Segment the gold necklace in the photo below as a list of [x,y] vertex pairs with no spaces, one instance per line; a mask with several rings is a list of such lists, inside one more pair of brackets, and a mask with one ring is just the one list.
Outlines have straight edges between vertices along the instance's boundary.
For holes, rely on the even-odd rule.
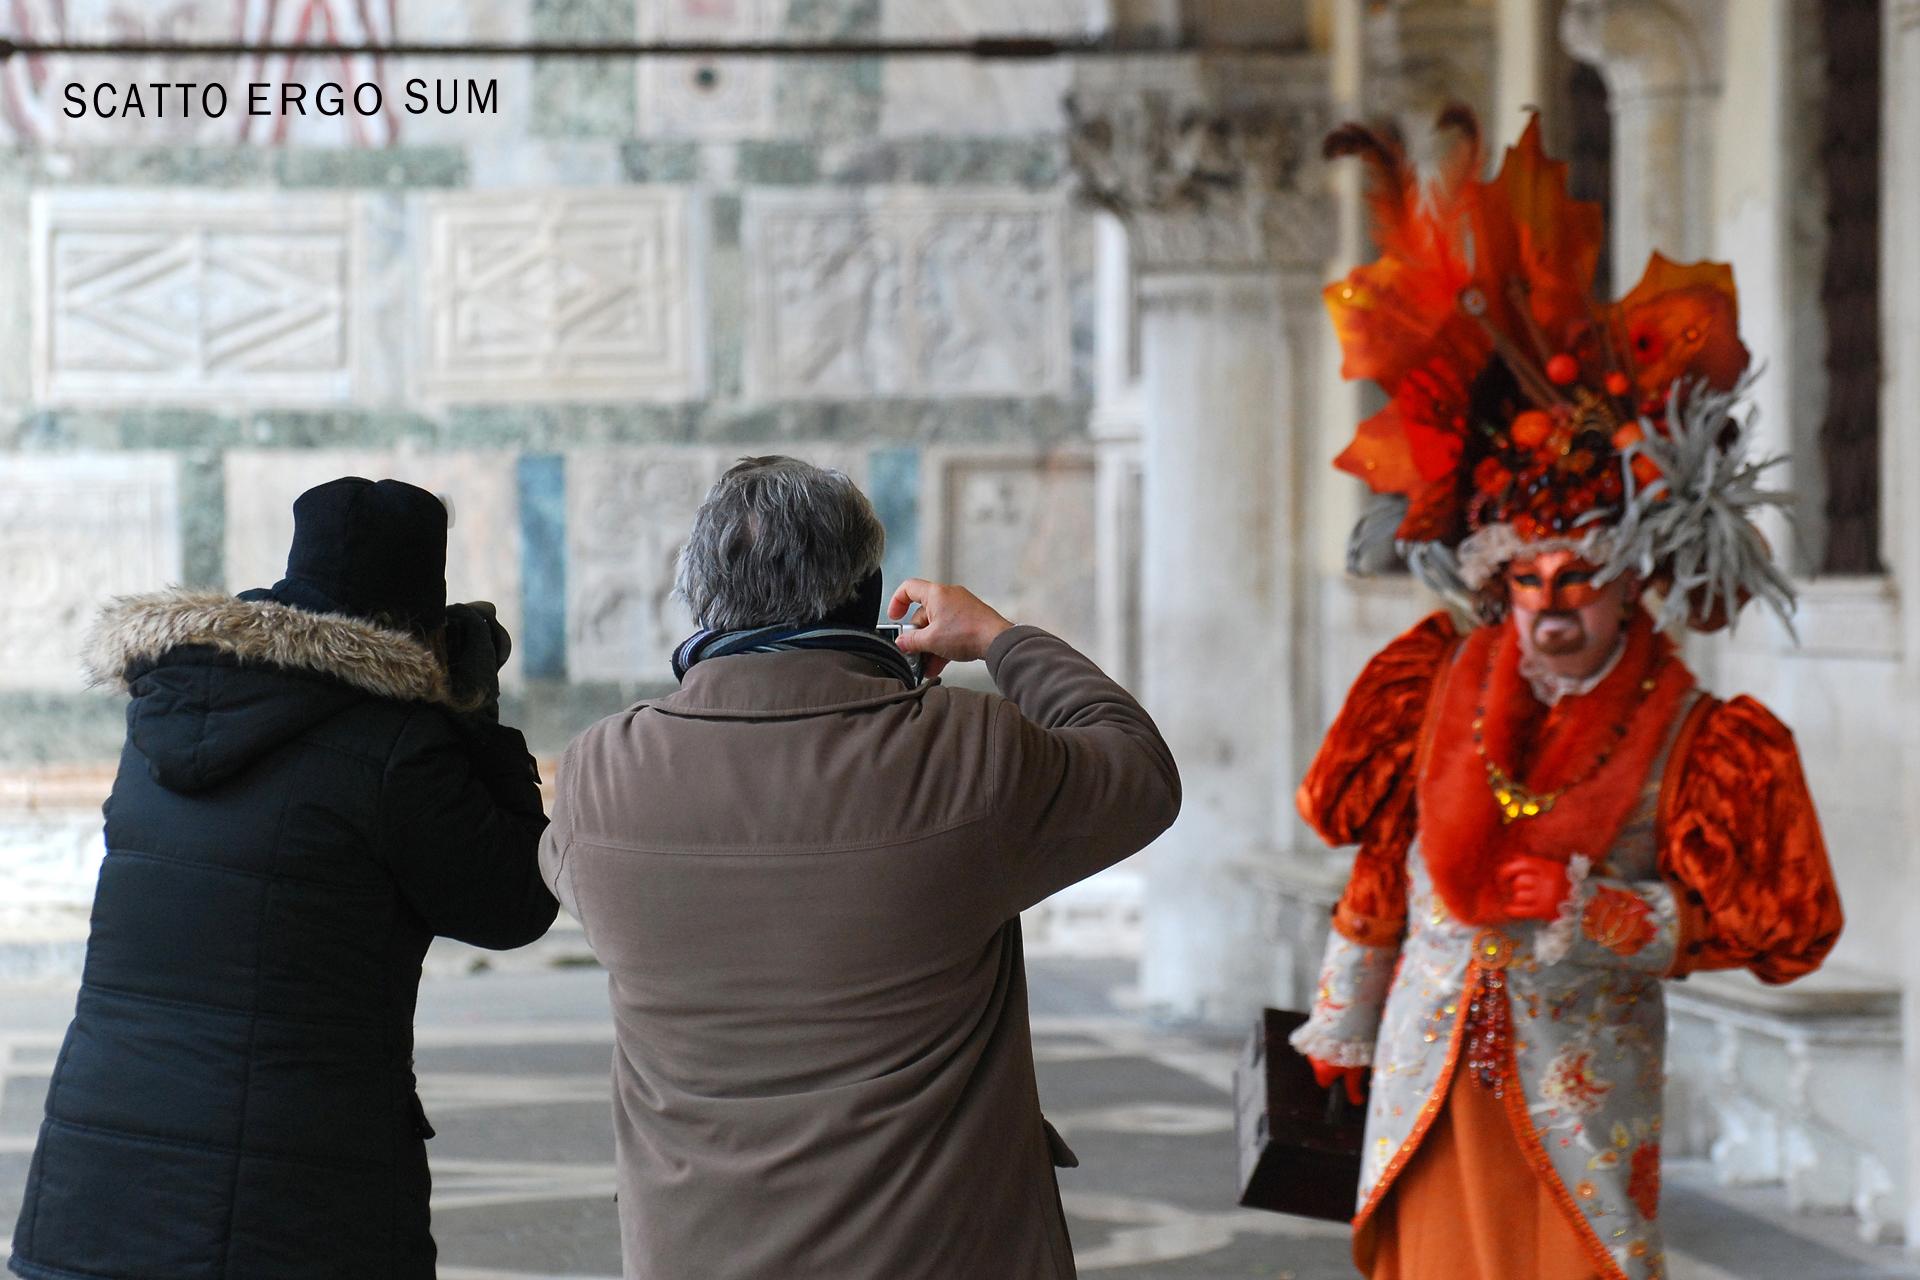
[[[1627,736],[1637,706],[1629,710],[1625,718],[1613,727],[1611,738],[1585,771],[1560,787],[1549,791],[1536,791],[1526,786],[1489,755],[1484,740],[1487,694],[1493,663],[1490,659],[1482,677],[1475,717],[1472,725],[1475,750],[1485,767],[1488,787],[1500,812],[1503,825],[1551,812],[1559,799],[1597,774],[1606,764]],[[1651,693],[1664,658],[1640,683],[1641,693]]]

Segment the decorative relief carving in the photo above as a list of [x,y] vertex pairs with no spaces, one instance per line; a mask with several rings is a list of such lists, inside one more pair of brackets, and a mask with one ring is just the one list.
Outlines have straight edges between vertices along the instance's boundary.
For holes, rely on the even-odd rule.
[[[242,43],[317,46],[311,55],[193,58],[161,57],[100,59],[53,56],[12,57],[0,66],[0,134],[27,143],[127,145],[228,145],[238,142],[379,146],[395,143],[404,113],[392,99],[398,83],[381,57],[350,58],[324,51],[330,45],[390,44],[395,38],[395,0],[239,0],[223,5],[171,0],[14,0],[0,20],[0,31],[17,40]],[[378,115],[322,115],[315,109],[315,94],[322,83],[379,85],[387,106]],[[67,115],[66,85],[77,82],[91,89],[104,83],[115,87],[103,103],[118,112],[125,108],[125,84],[137,85],[143,110],[104,117],[91,109],[78,118]],[[307,111],[280,110],[283,84],[303,96]],[[271,113],[249,113],[249,85],[259,83]]]
[[[450,601],[486,600],[496,604],[501,622],[518,638],[522,625],[520,530],[515,458],[510,454],[472,451],[423,454],[359,450],[234,450],[224,453],[225,519],[224,559],[227,587],[233,591],[270,586],[283,576],[293,529],[292,504],[301,492],[320,483],[348,475],[402,480],[440,495],[454,514],[448,538],[447,584]],[[521,663],[517,652],[501,672],[506,685],[517,685]]]
[[[1271,66],[1233,92],[1217,91],[1197,75],[1148,77],[1139,82],[1086,77],[1066,101],[1070,151],[1083,198],[1126,221],[1135,258],[1145,268],[1284,265],[1319,267],[1332,246],[1333,211],[1319,181],[1318,148],[1330,121],[1317,61],[1279,79],[1288,88],[1258,89],[1274,77]],[[1234,69],[1225,63],[1205,69],[1213,79],[1231,83]]]
[[111,596],[161,589],[177,580],[181,572],[176,459],[170,454],[127,453],[110,456],[53,456],[8,454],[0,462],[0,688],[76,691],[83,685],[79,656],[95,610]]
[[35,268],[35,390],[39,398],[58,402],[120,403],[153,401],[309,403],[345,400],[353,394],[357,255],[347,199],[317,194],[275,197],[141,192],[35,194],[32,209]]
[[[691,614],[673,594],[678,557],[707,489],[749,448],[646,446],[573,452],[567,456],[568,647],[567,668],[571,680],[671,681],[671,653],[695,629]],[[844,472],[865,485],[865,453],[844,447],[783,446],[780,452]]]
[[677,557],[702,497],[721,469],[718,457],[708,452],[661,448],[574,453],[567,458],[568,634],[567,671],[572,680],[670,679],[669,654],[693,627],[688,613],[672,595]]
[[1101,652],[1100,617],[1095,559],[1088,553],[1097,541],[1096,461],[1090,454],[1079,452],[942,452],[929,453],[925,463],[933,521],[923,532],[931,571],[947,581],[962,582],[1009,616],[1041,626],[1086,649]]
[[[646,58],[638,60],[638,91],[643,135],[737,140],[774,132],[774,61],[766,58],[720,58],[714,59]],[[638,30],[642,39],[742,43],[768,40],[778,34],[780,12],[775,0],[638,0]]]
[[1068,368],[1063,208],[1057,199],[1012,195],[930,194],[897,191],[870,195],[756,194],[748,198],[747,250],[752,290],[749,319],[751,384],[757,394],[782,397],[1046,394],[1064,389]]
[[685,192],[653,187],[634,190],[572,193],[448,195],[425,198],[429,260],[425,296],[427,336],[420,382],[427,397],[462,401],[686,398],[700,389],[689,259],[693,246]]

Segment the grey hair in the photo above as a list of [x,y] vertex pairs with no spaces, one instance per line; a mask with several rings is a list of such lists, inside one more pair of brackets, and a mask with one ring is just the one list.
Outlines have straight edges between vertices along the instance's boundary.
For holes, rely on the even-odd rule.
[[818,620],[854,598],[863,582],[881,566],[886,532],[866,495],[843,473],[784,456],[742,458],[715,483],[696,514],[692,534],[679,555],[676,591],[703,628],[733,630]]

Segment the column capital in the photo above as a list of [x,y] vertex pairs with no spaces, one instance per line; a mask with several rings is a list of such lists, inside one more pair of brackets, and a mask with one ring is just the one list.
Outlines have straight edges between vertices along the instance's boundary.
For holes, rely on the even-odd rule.
[[1069,150],[1083,199],[1117,214],[1127,226],[1131,256],[1142,271],[1320,269],[1331,250],[1334,214],[1319,156],[1321,140],[1330,124],[1324,59],[1304,54],[1261,57],[1147,57],[1083,69],[1067,99]]
[[1473,107],[1496,135],[1518,125],[1493,115],[1499,56],[1494,9],[1455,0],[1402,0],[1388,5],[1368,7],[1362,26],[1365,64],[1363,103],[1368,116],[1392,115],[1410,139],[1426,135],[1438,110],[1452,102],[1464,102]]

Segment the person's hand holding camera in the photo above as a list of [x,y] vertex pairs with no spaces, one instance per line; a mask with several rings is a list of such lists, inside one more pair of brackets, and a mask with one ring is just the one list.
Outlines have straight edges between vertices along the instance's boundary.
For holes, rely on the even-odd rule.
[[445,627],[448,674],[456,704],[485,721],[498,722],[500,691],[498,673],[511,654],[511,637],[497,619],[497,610],[491,602],[480,601],[447,606]]
[[897,645],[905,653],[923,655],[922,675],[927,679],[935,678],[949,663],[982,660],[997,637],[1013,626],[1011,622],[964,587],[913,578],[901,584],[888,605],[888,616],[895,620],[904,620],[916,604],[919,608],[914,629],[901,635]]

